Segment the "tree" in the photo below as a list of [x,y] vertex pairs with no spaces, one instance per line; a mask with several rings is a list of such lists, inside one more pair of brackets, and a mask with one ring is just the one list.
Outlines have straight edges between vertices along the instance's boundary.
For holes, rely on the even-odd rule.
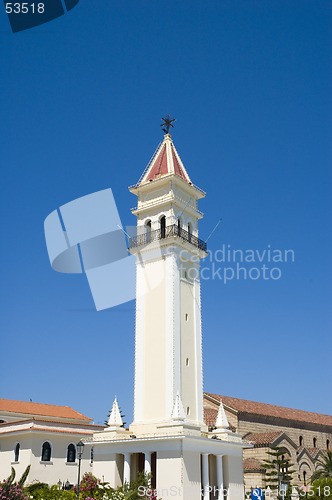
[[314,473],[312,474],[311,481],[322,478],[332,478],[332,451],[328,450],[324,455],[316,460],[316,469]]
[[323,478],[317,479],[310,484],[308,493],[306,498],[313,500],[332,500],[332,478],[327,477]]
[[[277,499],[284,499],[290,498],[291,492],[290,485],[294,471],[291,469],[292,465],[289,458],[285,456],[285,450],[280,447],[271,447],[267,454],[271,458],[264,460],[261,464],[265,471],[265,488],[269,488],[273,490],[277,490],[278,494]],[[284,484],[287,488],[286,494],[282,494],[281,491]]]

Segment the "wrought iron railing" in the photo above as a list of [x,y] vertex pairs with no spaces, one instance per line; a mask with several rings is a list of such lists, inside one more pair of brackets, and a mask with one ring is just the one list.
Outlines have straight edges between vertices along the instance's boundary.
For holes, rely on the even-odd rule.
[[129,248],[133,248],[151,243],[151,242],[169,238],[172,237],[178,237],[187,242],[188,242],[201,250],[206,251],[207,249],[207,244],[202,240],[198,238],[191,233],[175,224],[172,224],[160,229],[152,231],[148,231],[144,233],[131,238],[130,237],[129,244]]

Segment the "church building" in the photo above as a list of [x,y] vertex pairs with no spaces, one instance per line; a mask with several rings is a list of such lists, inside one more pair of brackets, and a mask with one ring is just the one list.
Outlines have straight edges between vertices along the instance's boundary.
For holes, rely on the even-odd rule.
[[243,439],[250,447],[244,448],[244,478],[246,490],[252,487],[264,486],[265,471],[262,464],[264,460],[270,460],[268,453],[272,448],[277,447],[281,449],[292,464],[293,475],[292,484],[303,487],[308,485],[311,477],[317,466],[317,459],[322,457],[325,452],[331,449],[332,437],[332,416],[301,410],[287,408],[275,405],[208,393],[204,393],[204,405],[205,421],[211,430],[216,424],[219,406],[222,401],[230,429],[240,434]]

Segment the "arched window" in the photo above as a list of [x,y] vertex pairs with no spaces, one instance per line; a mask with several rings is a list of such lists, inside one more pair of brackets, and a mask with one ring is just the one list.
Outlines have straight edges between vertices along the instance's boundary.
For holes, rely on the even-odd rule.
[[51,447],[50,443],[46,441],[46,442],[43,443],[42,448],[42,452],[41,461],[45,461],[46,462],[51,460]]
[[313,439],[313,447],[316,448],[317,446],[317,439],[315,436]]
[[306,484],[306,472],[304,469],[303,474],[303,480],[305,486]]
[[151,220],[147,220],[145,223],[147,239],[147,242],[150,242],[151,240]]
[[188,223],[188,239],[189,243],[191,241],[192,231],[192,227],[191,223]]
[[301,434],[299,437],[299,446],[303,446],[303,437]]
[[166,218],[167,217],[163,216],[160,219],[160,224],[161,238],[165,238],[166,234]]
[[328,438],[326,441],[326,447],[328,451],[330,448],[330,442]]
[[178,235],[180,235],[181,229],[181,218],[178,218],[177,227],[178,231]]
[[20,446],[20,445],[21,444],[17,443],[14,450],[14,460],[15,462],[19,462]]
[[67,461],[68,463],[72,463],[76,461],[76,449],[75,445],[71,443],[71,444],[68,445],[67,452]]

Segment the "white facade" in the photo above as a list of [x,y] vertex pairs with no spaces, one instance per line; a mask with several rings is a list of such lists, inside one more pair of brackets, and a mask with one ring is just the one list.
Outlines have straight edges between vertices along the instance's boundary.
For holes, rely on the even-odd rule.
[[[76,485],[78,476],[78,463],[76,449],[76,444],[81,440],[88,438],[101,427],[89,423],[90,419],[66,407],[57,407],[53,405],[47,405],[14,401],[0,400],[0,451],[0,481],[5,479],[10,475],[12,466],[16,473],[16,481],[20,478],[29,464],[30,470],[27,480],[27,484],[35,481],[44,482],[50,485],[61,482]],[[92,471],[91,448],[83,451],[81,466],[82,473]],[[12,410],[13,405],[19,411]],[[67,414],[71,416],[60,416]],[[41,410],[45,414],[40,414]]]

